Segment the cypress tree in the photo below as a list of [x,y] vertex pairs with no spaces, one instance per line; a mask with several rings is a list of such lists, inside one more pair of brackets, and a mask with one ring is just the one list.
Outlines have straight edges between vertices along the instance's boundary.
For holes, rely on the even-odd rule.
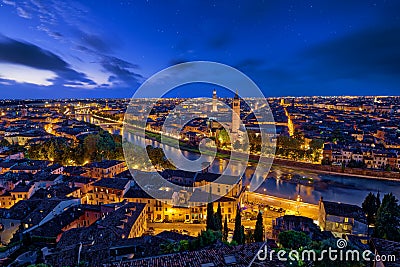
[[254,238],[255,242],[262,242],[264,239],[264,232],[263,219],[261,211],[260,210],[257,216],[257,219],[254,234]]
[[233,237],[233,241],[234,241],[238,244],[243,244],[244,238],[244,231],[242,228],[241,219],[241,215],[239,206],[238,204],[235,220],[235,227]]
[[215,225],[215,221],[213,207],[213,202],[209,202],[207,205],[207,211],[206,226],[206,230],[214,230],[216,229]]
[[377,211],[379,207],[377,207],[377,200],[375,196],[371,191],[367,196],[362,204],[362,208],[365,213],[367,217],[367,221],[369,225],[375,223],[375,218]]
[[376,197],[376,206],[378,210],[381,205],[380,195],[379,190]]
[[215,223],[215,216],[213,208],[212,196],[211,189],[211,185],[210,188],[207,206],[206,230],[215,230],[216,226]]
[[242,225],[241,224],[241,229],[240,234],[241,242],[238,244],[245,244],[246,239],[245,230],[244,226]]
[[228,227],[228,223],[227,216],[225,216],[225,218],[223,230],[223,240],[226,241],[227,241],[229,229]]
[[220,202],[218,202],[218,206],[216,214],[214,216],[215,221],[215,225],[216,231],[222,231],[222,214],[221,209]]

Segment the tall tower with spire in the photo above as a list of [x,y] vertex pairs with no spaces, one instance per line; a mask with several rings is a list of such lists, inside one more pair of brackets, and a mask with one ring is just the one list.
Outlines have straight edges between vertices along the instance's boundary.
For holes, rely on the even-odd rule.
[[240,126],[240,100],[238,95],[238,91],[236,90],[235,96],[234,96],[232,104],[232,125],[231,132],[234,133],[238,133]]
[[217,96],[216,89],[213,90],[212,105],[212,112],[216,112],[218,111],[217,108]]

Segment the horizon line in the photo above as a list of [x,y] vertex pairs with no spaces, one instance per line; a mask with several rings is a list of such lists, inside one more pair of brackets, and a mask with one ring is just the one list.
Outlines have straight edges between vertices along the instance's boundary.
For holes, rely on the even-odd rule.
[[[298,96],[292,96],[270,96],[269,97],[265,96],[265,99],[288,98],[343,98],[347,97],[352,98],[372,98],[376,97],[379,98],[400,97],[400,95],[342,95],[312,95],[306,96],[308,95]],[[110,99],[121,100],[132,99],[132,97],[84,97],[80,98],[24,98],[26,99],[20,98],[4,98],[0,99],[0,101],[42,101],[49,100],[53,101],[66,100],[87,100]],[[199,98],[212,98],[212,96],[210,97],[203,96],[199,97],[184,97],[178,96],[176,97],[158,97],[138,98],[133,98],[135,99],[185,99],[194,98],[192,99]],[[240,97],[244,99],[247,98],[261,98],[259,97],[253,97],[245,96],[247,97]],[[232,98],[230,97],[219,97],[217,98],[225,99]]]

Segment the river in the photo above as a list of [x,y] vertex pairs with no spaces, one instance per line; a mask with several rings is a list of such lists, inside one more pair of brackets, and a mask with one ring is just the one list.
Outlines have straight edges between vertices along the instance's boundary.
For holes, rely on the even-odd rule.
[[[326,200],[331,201],[360,205],[370,191],[374,193],[380,192],[381,198],[386,193],[393,193],[400,200],[400,182],[380,180],[376,179],[344,176],[338,175],[322,174],[310,171],[293,169],[289,167],[279,166],[274,165],[268,174],[265,174],[261,177],[253,177],[254,167],[248,166],[243,178],[246,184],[250,179],[255,178],[264,180],[263,184],[255,191],[257,192],[289,199],[295,199],[299,193],[303,201],[310,203],[317,204],[321,196]],[[159,142],[151,140],[146,140],[146,145],[150,144],[157,147],[161,147],[165,150],[174,153],[182,153],[188,160],[195,160],[199,158],[199,154],[186,151],[181,151],[177,148],[161,144]],[[279,178],[288,174],[295,174],[314,179],[314,185],[307,186],[289,182]],[[210,172],[218,173],[222,173],[225,169],[228,161],[224,159],[214,159],[210,156],[206,156],[207,160],[212,163],[210,167]],[[241,167],[233,161],[229,170],[226,170],[226,174],[238,175]],[[143,142],[143,138],[133,135],[128,135],[129,140],[134,143],[138,144]]]
[[[360,205],[370,191],[374,193],[380,192],[381,198],[386,193],[393,193],[400,200],[400,182],[375,179],[316,173],[316,172],[294,169],[287,167],[274,165],[268,174],[265,174],[261,177],[253,177],[265,180],[257,190],[258,193],[262,193],[289,199],[295,199],[299,193],[303,201],[310,203],[317,204],[321,196],[326,200],[331,201]],[[150,140],[146,140],[146,145],[149,144],[160,147],[172,153],[182,153],[188,160],[195,160],[199,158],[199,154],[186,151],[181,151],[177,148],[161,144],[155,141]],[[297,174],[314,180],[314,185],[307,186],[293,183],[279,178],[288,174]],[[228,161],[224,159],[214,159],[210,156],[206,156],[207,160],[212,163],[210,167],[210,172],[218,173],[222,173],[226,168]],[[225,173],[233,175],[238,175],[241,168],[240,163],[233,162]],[[252,178],[254,167],[248,166],[244,175],[245,184]],[[130,140],[134,143],[143,143],[143,138],[133,135],[128,135]],[[86,114],[82,119],[98,125],[99,121]],[[117,127],[113,133],[119,134]]]

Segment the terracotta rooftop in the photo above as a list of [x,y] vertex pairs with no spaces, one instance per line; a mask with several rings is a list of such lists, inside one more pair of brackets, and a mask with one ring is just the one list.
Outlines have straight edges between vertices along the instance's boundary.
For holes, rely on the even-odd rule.
[[384,264],[385,267],[399,267],[400,265],[400,261],[399,263],[400,257],[400,242],[391,241],[383,239],[373,238],[372,238],[370,242],[372,249],[377,251],[377,252],[380,256],[385,255],[385,256],[394,255],[396,259],[397,260],[393,262],[385,261]]
[[122,190],[123,189],[124,189],[129,182],[130,181],[126,178],[104,178],[100,180],[95,182],[93,185],[94,186],[109,188]]
[[31,234],[36,236],[47,237],[55,238],[56,237],[61,233],[63,228],[68,225],[72,222],[77,219],[81,216],[84,215],[84,210],[78,206],[74,206],[69,208],[62,213],[58,215],[57,215],[51,220],[47,222],[35,229],[31,231]]
[[326,214],[329,215],[339,216],[342,217],[353,218],[358,221],[361,222],[365,223],[366,221],[366,217],[361,207],[354,205],[343,203],[331,202],[327,201],[323,201],[324,206]]
[[111,212],[100,219],[94,224],[85,228],[72,229],[64,233],[57,245],[58,249],[66,248],[77,243],[77,240],[87,243],[100,244],[109,244],[110,242],[122,239],[127,239],[133,225],[146,206],[146,204],[136,203],[126,203],[114,211]]
[[116,165],[123,163],[123,161],[113,160],[104,160],[100,162],[94,162],[86,164],[85,167],[92,168],[105,168],[103,169],[109,168]]
[[[124,267],[140,267],[144,266],[161,267],[190,266],[194,267],[213,266],[225,266],[248,267],[250,263],[262,245],[262,243],[252,243],[248,244],[235,246],[228,246],[224,245],[217,248],[211,248],[165,255],[149,257],[147,258],[132,260],[120,261],[113,264],[108,264],[104,266],[111,267],[117,266]],[[280,262],[275,257],[272,261],[255,263],[251,266],[272,266],[276,267],[285,266],[284,262]]]

